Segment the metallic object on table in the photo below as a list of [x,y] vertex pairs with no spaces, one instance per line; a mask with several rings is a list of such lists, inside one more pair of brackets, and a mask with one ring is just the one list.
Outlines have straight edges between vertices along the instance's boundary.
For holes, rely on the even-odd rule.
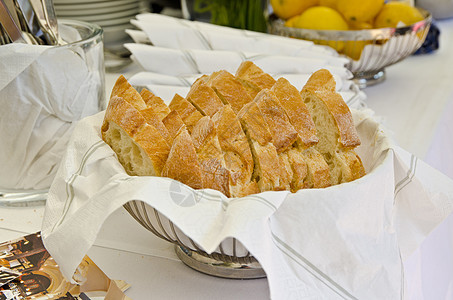
[[60,45],[64,43],[60,37],[58,31],[58,27],[57,20],[52,0],[29,0],[37,19],[41,29],[45,37],[48,44],[53,45]]
[[[289,27],[285,26],[283,21],[272,16],[269,21],[269,33],[290,37],[313,41],[317,44],[328,45],[338,50],[338,52],[351,60],[347,68],[354,74],[354,81],[362,88],[381,82],[385,79],[385,68],[402,60],[416,51],[423,43],[429,30],[432,20],[431,14],[427,11],[419,8],[425,19],[409,26],[394,28],[385,28],[341,31],[337,30],[314,30]],[[363,54],[367,51],[367,55]]]
[[[123,206],[135,220],[148,230],[158,237],[174,244],[177,256],[188,266],[200,272],[219,277],[235,279],[253,279],[266,277],[266,274],[256,259],[248,252],[242,255],[238,254],[243,249],[239,250],[240,242],[233,238],[222,242],[218,247],[219,251],[209,254],[202,250],[194,241],[183,234],[174,224],[152,207],[140,201],[130,201]],[[232,255],[228,255],[225,249],[232,249]]]
[[13,207],[30,207],[46,205],[45,204],[48,194],[48,190],[42,190],[24,191],[20,191],[20,192],[12,190],[6,190],[0,189],[0,206]]
[[39,44],[36,40],[21,29],[18,16],[16,12],[16,7],[12,0],[0,0],[0,22],[4,30],[7,34],[9,38],[12,42],[26,43],[31,44]]

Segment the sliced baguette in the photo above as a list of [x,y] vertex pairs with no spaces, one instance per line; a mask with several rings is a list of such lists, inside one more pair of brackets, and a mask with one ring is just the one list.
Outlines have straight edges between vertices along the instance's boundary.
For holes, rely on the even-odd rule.
[[167,159],[170,149],[170,147],[157,129],[153,126],[148,124],[146,120],[143,116],[132,104],[120,97],[114,96],[110,99],[105,115],[101,131],[103,140],[110,145],[128,174],[133,175],[143,175],[160,176],[163,167]]
[[146,108],[146,104],[144,100],[141,96],[129,83],[123,75],[120,75],[113,87],[110,98],[119,97],[125,100],[135,107],[138,110],[142,110]]
[[147,89],[143,89],[140,93],[141,96],[145,102],[148,108],[152,108],[156,115],[158,116],[159,120],[161,120],[170,113],[170,109],[161,98],[155,95]]
[[184,123],[187,127],[188,132],[190,133],[195,125],[203,116],[191,103],[181,96],[176,93],[169,105],[169,107],[172,111],[176,111],[179,115]]
[[223,103],[222,101],[211,87],[207,83],[210,76],[204,75],[196,80],[187,94],[186,99],[204,115],[207,116],[213,116],[217,111],[223,107]]
[[203,172],[191,137],[186,129],[184,127],[175,138],[167,159],[162,171],[162,176],[171,178],[179,181],[195,189],[199,189],[203,188]]
[[275,83],[275,79],[260,68],[250,61],[244,61],[238,68],[235,75],[237,79],[241,82],[253,100],[262,89],[270,89]]
[[230,174],[225,165],[223,154],[216,131],[214,124],[209,116],[205,116],[199,121],[193,129],[192,136],[194,145],[202,170],[203,188],[209,188],[221,191],[223,193],[228,197],[230,196],[229,186]]
[[254,102],[250,102],[243,107],[239,113],[238,117],[241,123],[243,130],[247,137],[253,157],[254,163],[254,171],[252,176],[252,180],[257,182],[261,192],[280,189],[280,174],[281,176],[280,162],[276,148],[272,143],[272,136],[266,123],[256,103]]
[[319,141],[316,147],[319,152],[322,153],[330,168],[331,178],[331,184],[338,184],[356,179],[364,175],[365,173],[362,163],[353,149],[361,144],[355,128],[350,110],[340,95],[335,92],[335,82],[332,75],[326,70],[320,70],[311,75],[307,83],[301,91],[301,95],[309,110],[315,124]]
[[214,123],[226,166],[230,173],[230,179],[229,188],[231,197],[241,197],[255,193],[259,193],[259,189],[256,183],[252,179],[254,164],[252,155],[247,138],[242,130],[240,122],[230,105],[225,105],[222,109],[215,114],[212,119]]
[[237,114],[242,108],[246,104],[252,101],[252,99],[249,95],[246,90],[238,80],[230,73],[224,70],[220,70],[222,71],[214,72],[209,78],[207,84],[213,89],[224,104],[230,104],[233,111]]
[[179,134],[179,133],[183,128],[187,128],[177,111],[171,111],[162,121],[163,124],[168,132],[170,137],[173,143],[174,138]]

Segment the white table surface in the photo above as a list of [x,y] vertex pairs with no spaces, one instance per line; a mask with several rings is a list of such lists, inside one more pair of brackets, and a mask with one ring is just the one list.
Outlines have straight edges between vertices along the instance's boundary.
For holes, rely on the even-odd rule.
[[[394,134],[394,138],[401,146],[453,178],[453,39],[453,19],[437,22],[441,31],[440,50],[432,54],[411,57],[393,66],[387,68],[387,78],[383,83],[365,89],[367,105],[376,112],[377,116],[382,117],[384,123]],[[132,287],[125,293],[133,299],[169,299],[173,298],[194,299],[269,299],[269,290],[266,279],[244,280],[230,280],[217,278],[202,274],[187,267],[175,256],[172,245],[156,237],[132,219],[124,209],[120,209],[110,216],[102,228],[95,244],[88,254],[110,278],[126,280]],[[408,299],[453,299],[453,216],[450,216],[443,224],[433,231],[416,253],[405,262],[405,275],[408,282]],[[0,208],[0,241],[4,241],[40,230],[45,207],[27,208]],[[118,74],[106,74],[106,89],[109,93]],[[133,65],[126,73],[135,71]]]

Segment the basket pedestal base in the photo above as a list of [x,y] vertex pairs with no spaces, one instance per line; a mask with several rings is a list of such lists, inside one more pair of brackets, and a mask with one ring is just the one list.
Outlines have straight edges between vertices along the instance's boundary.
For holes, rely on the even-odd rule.
[[188,266],[200,272],[213,276],[232,279],[254,279],[267,277],[264,271],[261,267],[258,262],[252,262],[247,264],[222,261],[207,257],[196,252],[177,245],[175,245],[175,251],[179,259]]
[[354,76],[353,81],[358,85],[360,89],[377,84],[385,80],[385,70],[383,69],[376,72],[365,72],[355,73]]

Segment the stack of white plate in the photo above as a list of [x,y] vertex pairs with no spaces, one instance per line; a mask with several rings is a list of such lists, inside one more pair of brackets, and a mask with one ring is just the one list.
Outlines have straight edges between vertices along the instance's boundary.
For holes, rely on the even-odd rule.
[[73,19],[97,24],[103,28],[104,32],[104,43],[107,48],[113,48],[117,45],[121,45],[129,39],[128,35],[124,31],[134,27],[130,24],[130,20],[143,11],[144,7],[142,0],[54,0],[55,9],[58,18]]

